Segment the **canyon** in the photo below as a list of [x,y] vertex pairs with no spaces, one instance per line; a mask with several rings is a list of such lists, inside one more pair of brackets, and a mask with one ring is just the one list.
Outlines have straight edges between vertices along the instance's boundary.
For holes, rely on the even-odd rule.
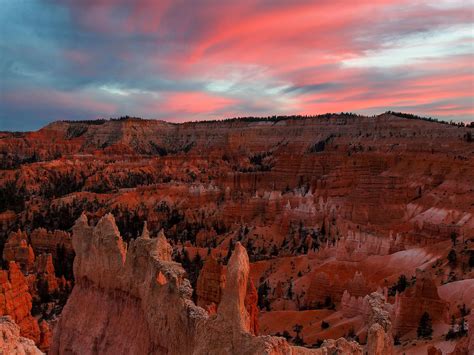
[[474,230],[474,146],[471,128],[389,112],[373,117],[345,114],[237,119],[176,124],[128,117],[111,120],[54,122],[35,132],[0,132],[0,251],[3,259],[0,274],[0,328],[4,335],[0,349],[20,349],[17,353],[86,354],[364,354],[473,354]]

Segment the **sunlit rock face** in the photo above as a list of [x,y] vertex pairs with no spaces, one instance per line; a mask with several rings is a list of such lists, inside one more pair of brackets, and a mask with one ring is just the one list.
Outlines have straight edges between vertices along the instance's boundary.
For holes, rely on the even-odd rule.
[[0,314],[10,316],[14,322],[18,324],[22,336],[26,337],[33,340],[38,344],[40,340],[40,329],[37,320],[31,316],[32,298],[31,294],[29,292],[27,280],[20,270],[18,266],[15,262],[10,262],[8,271],[4,270],[0,271]]
[[[8,270],[0,270],[0,315],[8,315],[19,327],[22,336],[34,341],[40,350],[47,351],[50,345],[51,331],[50,323],[33,312],[33,305],[43,300],[46,305],[45,309],[53,307],[46,304],[50,296],[60,294],[67,285],[66,279],[56,277],[52,255],[43,253],[36,256],[30,244],[27,233],[18,231],[10,234],[3,252],[4,263],[8,263]],[[51,315],[54,310],[50,310]]]

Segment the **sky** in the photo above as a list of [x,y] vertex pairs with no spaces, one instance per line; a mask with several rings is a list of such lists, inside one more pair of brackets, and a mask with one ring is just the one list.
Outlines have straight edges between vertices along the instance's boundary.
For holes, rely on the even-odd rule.
[[64,119],[89,119],[117,117],[126,115],[167,120],[173,122],[216,119],[231,117],[300,114],[320,114],[328,112],[354,112],[373,115],[389,110],[406,112],[448,120],[470,122],[474,121],[474,2],[470,0],[242,0],[236,1],[200,0],[0,0],[0,130],[35,130],[52,121]]

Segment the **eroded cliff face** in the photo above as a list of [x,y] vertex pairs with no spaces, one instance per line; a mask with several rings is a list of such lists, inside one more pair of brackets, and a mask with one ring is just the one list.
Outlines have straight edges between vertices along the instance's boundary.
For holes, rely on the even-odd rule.
[[[151,238],[145,229],[141,237],[130,242],[128,248],[122,239],[111,214],[103,217],[95,227],[88,226],[87,218],[82,214],[73,229],[73,244],[76,255],[74,266],[76,284],[55,329],[51,354],[73,353],[82,354],[233,354],[323,354],[326,349],[351,349],[360,354],[362,349],[355,343],[348,342],[344,339],[324,344],[321,349],[311,350],[291,346],[282,338],[252,335],[252,320],[245,304],[249,282],[249,258],[244,247],[238,242],[227,266],[226,286],[222,291],[222,298],[216,313],[210,315],[202,308],[195,305],[191,299],[192,290],[180,264],[171,261],[171,250],[162,232],[157,238]],[[87,312],[82,311],[87,304]]]
[[[95,228],[89,227],[85,216],[81,217],[75,225],[73,233],[73,245],[77,255],[74,264],[76,284],[56,328],[51,353],[107,353],[111,354],[148,353],[191,353],[195,347],[198,321],[205,321],[208,317],[204,310],[195,306],[190,299],[192,291],[180,265],[170,261],[171,255],[163,235],[157,238],[150,239],[146,232],[139,238],[131,242],[128,249],[121,238],[112,216],[108,215],[101,219]],[[87,298],[90,307],[88,312],[78,312]]]
[[[85,354],[89,353],[126,354],[165,353],[171,351],[178,353],[190,353],[194,343],[196,323],[206,317],[206,313],[201,309],[195,308],[189,298],[192,291],[184,275],[184,270],[177,264],[170,261],[167,248],[158,249],[159,244],[163,248],[163,240],[158,238],[150,239],[145,236],[131,242],[128,248],[121,238],[112,215],[106,215],[95,228],[88,226],[86,217],[82,216],[75,225],[73,231],[73,244],[76,255],[74,266],[76,284],[56,327],[51,353],[58,354],[69,352]],[[85,299],[90,308],[88,312],[78,312],[84,305]],[[180,324],[180,326],[171,328],[171,324]],[[183,339],[190,339],[184,343]]]
[[[205,309],[209,314],[213,314],[217,312],[217,306],[221,303],[224,290],[226,286],[226,278],[227,270],[225,266],[221,264],[212,256],[209,256],[206,260],[199,274],[196,291],[197,299],[197,305]],[[258,317],[259,311],[257,303],[258,299],[257,291],[251,278],[248,278],[244,303],[247,312],[249,316],[249,330],[252,334],[257,335],[259,327],[258,324]]]

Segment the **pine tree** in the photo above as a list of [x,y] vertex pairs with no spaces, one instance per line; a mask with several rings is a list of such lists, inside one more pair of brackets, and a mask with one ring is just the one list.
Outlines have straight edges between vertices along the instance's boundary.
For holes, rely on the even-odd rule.
[[456,266],[457,260],[457,258],[456,251],[453,249],[452,248],[448,255],[448,258],[447,256],[450,265],[452,266]]
[[432,326],[432,321],[430,315],[426,312],[425,311],[420,319],[419,325],[417,329],[417,336],[420,338],[428,338],[432,335],[433,331]]
[[398,282],[398,290],[399,292],[403,292],[406,288],[408,284],[407,281],[406,277],[403,273],[402,275],[400,275]]
[[452,232],[451,235],[450,235],[453,247],[455,247],[456,246],[457,236],[456,232]]
[[258,298],[257,302],[260,309],[265,309],[269,310],[269,304],[268,295],[269,287],[266,281],[261,284],[260,285],[258,289]]
[[225,258],[225,263],[227,264],[231,256],[234,249],[234,244],[233,239],[230,239],[228,249],[227,254]]
[[471,269],[472,268],[474,267],[474,251],[470,251],[469,261],[469,265]]
[[293,295],[293,289],[292,291],[293,285],[292,281],[290,281],[290,284],[287,291],[287,297],[288,299],[292,299]]
[[293,341],[295,345],[299,345],[300,346],[304,345],[304,341],[300,334],[303,328],[303,326],[299,324],[295,324],[293,328],[296,334]]

